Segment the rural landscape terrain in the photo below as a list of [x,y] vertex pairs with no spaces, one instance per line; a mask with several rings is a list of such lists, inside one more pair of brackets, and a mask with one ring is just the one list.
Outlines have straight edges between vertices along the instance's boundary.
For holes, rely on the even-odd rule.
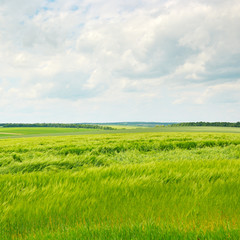
[[0,127],[0,239],[24,239],[28,240],[41,239],[181,239],[240,239],[240,233],[240,160],[240,127],[185,126],[173,125],[149,127],[124,124],[115,126],[108,123],[109,128],[103,128],[106,124],[95,128],[45,127]]
[[71,0],[0,0],[0,240],[240,240],[240,233],[240,0]]

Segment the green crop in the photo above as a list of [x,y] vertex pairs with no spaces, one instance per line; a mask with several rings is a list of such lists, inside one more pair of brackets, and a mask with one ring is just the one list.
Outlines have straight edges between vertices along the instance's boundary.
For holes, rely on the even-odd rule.
[[109,134],[9,139],[0,139],[0,239],[141,239],[240,239],[240,231],[240,135],[236,133],[211,133],[153,132],[147,133]]

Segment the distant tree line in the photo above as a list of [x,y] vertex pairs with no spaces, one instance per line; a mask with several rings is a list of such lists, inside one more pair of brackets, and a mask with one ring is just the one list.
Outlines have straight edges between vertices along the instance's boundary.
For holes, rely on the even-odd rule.
[[184,123],[179,123],[171,125],[172,126],[211,126],[228,127],[240,127],[240,122],[233,123],[229,122],[182,122]]
[[108,126],[104,126],[93,124],[73,124],[55,123],[35,123],[31,124],[25,123],[2,123],[4,124],[0,124],[0,126],[7,128],[16,127],[48,127],[65,128],[83,128],[96,129],[109,130],[113,130],[114,128]]
[[175,123],[177,122],[111,122],[113,123],[109,122],[111,123],[95,123],[97,124],[106,125],[110,125],[114,126],[118,125],[125,126],[135,126],[148,127],[163,126],[167,126]]

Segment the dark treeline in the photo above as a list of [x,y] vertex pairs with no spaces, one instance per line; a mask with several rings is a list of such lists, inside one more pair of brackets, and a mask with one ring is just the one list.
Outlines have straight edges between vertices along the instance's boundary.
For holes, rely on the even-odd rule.
[[211,126],[228,127],[240,127],[240,122],[233,123],[229,122],[182,122],[184,123],[180,123],[171,125],[172,126]]
[[[131,126],[148,127],[165,126],[167,126],[175,123],[177,122],[111,122],[109,123],[101,123],[101,125],[111,125],[109,126],[114,125],[112,126],[116,125],[127,126]],[[98,124],[97,122],[96,124]]]
[[109,130],[113,130],[113,128],[108,126],[102,126],[94,124],[73,124],[55,123],[35,123],[31,124],[25,123],[2,123],[0,126],[8,128],[15,127],[49,127],[66,128],[83,128],[96,129]]

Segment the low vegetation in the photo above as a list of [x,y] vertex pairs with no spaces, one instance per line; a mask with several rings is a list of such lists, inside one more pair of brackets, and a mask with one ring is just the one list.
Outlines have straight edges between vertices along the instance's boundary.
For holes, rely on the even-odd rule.
[[[67,128],[47,127],[21,127],[17,128],[11,127],[13,128],[0,128],[0,138],[4,138],[9,137],[13,138],[13,137],[17,138],[31,136],[29,137],[38,136],[48,136],[61,135],[59,136],[65,135],[84,134],[99,133],[107,131],[107,130],[96,129],[78,128]],[[112,131],[111,129],[110,132]]]
[[0,139],[0,239],[140,239],[240,239],[240,219],[240,194],[240,137],[239,133],[181,132],[166,132],[138,133],[68,136],[4,139]]
[[74,135],[79,135],[98,134],[102,133],[106,134],[127,133],[144,133],[157,132],[161,133],[166,132],[205,132],[228,133],[240,133],[240,128],[228,127],[194,127],[150,127],[152,128],[138,127],[117,125],[112,127],[115,128],[110,130],[103,129],[99,129],[77,128],[71,128],[49,127],[25,127],[13,128],[15,127],[8,128],[0,127],[0,139],[5,138],[19,138],[23,137],[44,136],[53,136]]
[[6,123],[4,124],[0,124],[1,127],[8,128],[17,128],[21,127],[28,128],[44,128],[48,127],[55,128],[76,128],[93,129],[97,129],[112,130],[113,128],[109,126],[105,126],[94,124],[73,124],[55,123],[36,123],[32,124],[22,123]]
[[232,122],[182,122],[184,123],[179,123],[171,125],[172,126],[174,127],[179,126],[201,126],[218,127],[240,127],[240,122],[234,122],[236,123]]

